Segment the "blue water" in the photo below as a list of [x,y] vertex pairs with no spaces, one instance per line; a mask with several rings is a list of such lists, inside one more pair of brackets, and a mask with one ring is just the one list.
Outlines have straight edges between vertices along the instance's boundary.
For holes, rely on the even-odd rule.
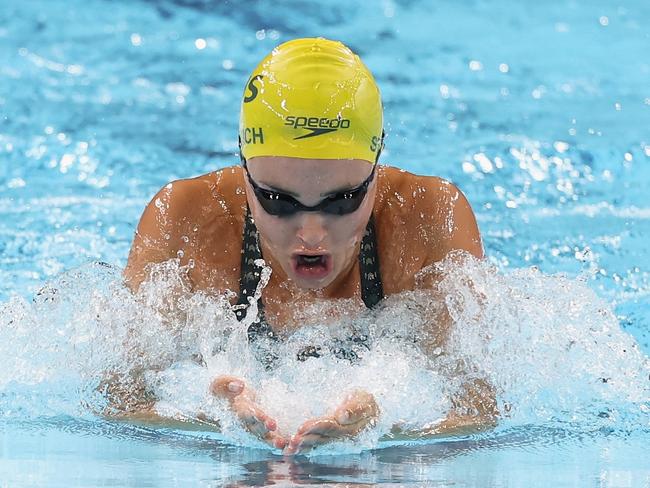
[[[0,486],[248,486],[270,484],[385,484],[427,486],[650,486],[647,446],[650,440],[649,393],[650,315],[650,199],[650,4],[641,0],[622,2],[555,0],[541,3],[504,1],[421,1],[317,2],[104,1],[4,1],[0,7],[0,333],[3,364],[0,368]],[[80,406],[87,397],[97,359],[114,362],[110,349],[90,346],[86,336],[109,341],[107,310],[117,322],[138,313],[116,287],[137,221],[147,200],[166,182],[236,164],[238,103],[249,72],[272,47],[290,38],[317,35],[340,39],[359,53],[376,77],[384,98],[387,139],[382,161],[418,173],[440,175],[458,184],[474,207],[496,278],[484,278],[493,320],[480,326],[499,337],[483,350],[475,337],[457,338],[470,354],[486,353],[495,383],[503,387],[503,402],[514,402],[519,412],[493,434],[410,445],[372,444],[370,448],[346,447],[307,459],[286,460],[271,452],[214,435],[138,427],[99,420]],[[36,292],[53,279],[66,306],[31,300]],[[590,382],[604,370],[609,374],[614,394]],[[585,347],[575,354],[561,347],[566,336]],[[537,373],[549,380],[519,381],[516,376]],[[600,410],[609,412],[601,423],[584,420]],[[529,340],[537,336],[550,340],[547,350]],[[635,356],[620,352],[636,341]],[[110,270],[87,264],[96,261],[108,262]],[[92,329],[93,312],[104,328]],[[468,271],[475,280],[486,270]],[[172,395],[167,402],[180,408]]]

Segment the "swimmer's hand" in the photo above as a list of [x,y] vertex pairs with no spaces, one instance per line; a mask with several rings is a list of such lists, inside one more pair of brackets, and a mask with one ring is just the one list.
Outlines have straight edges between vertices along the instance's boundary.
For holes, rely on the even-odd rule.
[[254,435],[263,440],[273,447],[281,449],[285,448],[289,440],[279,433],[277,429],[277,422],[263,411],[256,402],[254,391],[247,386],[243,380],[233,376],[222,375],[213,380],[211,386],[211,390],[214,395],[220,398],[227,399],[231,408],[238,417],[245,428]]
[[359,390],[350,394],[336,410],[333,414],[309,420],[303,423],[283,451],[285,455],[294,455],[320,445],[337,440],[354,437],[367,427],[374,425],[379,415],[380,410],[372,394]]

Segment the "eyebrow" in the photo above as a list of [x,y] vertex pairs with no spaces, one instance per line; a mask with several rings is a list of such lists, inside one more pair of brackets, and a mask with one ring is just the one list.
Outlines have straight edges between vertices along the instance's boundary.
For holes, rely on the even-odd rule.
[[348,186],[333,190],[325,193],[321,193],[320,197],[327,197],[332,196],[336,194],[342,193],[359,188],[363,183],[360,184],[355,186]]
[[298,194],[275,186],[262,181],[261,180],[258,184],[258,185],[262,185],[269,191],[271,191],[286,194],[298,199],[299,195]]
[[[273,185],[268,184],[265,182],[261,181],[257,183],[264,186],[269,191],[277,192],[289,195],[297,199],[300,198],[300,195],[282,188],[277,187]],[[361,185],[343,187],[326,192],[320,194],[321,197],[328,197],[340,193],[356,189]]]

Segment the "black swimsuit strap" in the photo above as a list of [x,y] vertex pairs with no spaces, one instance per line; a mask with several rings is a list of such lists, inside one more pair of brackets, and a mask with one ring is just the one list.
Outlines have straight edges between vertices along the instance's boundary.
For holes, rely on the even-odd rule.
[[372,309],[384,298],[383,287],[380,273],[376,234],[374,220],[374,216],[371,215],[364,235],[362,239],[359,256],[360,271],[361,293],[362,299],[367,308]]
[[[241,254],[240,277],[240,291],[235,312],[236,316],[239,321],[243,320],[246,316],[247,311],[250,304],[248,297],[253,297],[260,281],[261,275],[261,268],[255,264],[255,261],[262,258],[258,232],[248,208],[247,209],[245,218]],[[258,313],[257,319],[249,326],[248,333],[249,340],[265,335],[271,337],[275,337],[271,328],[264,320],[264,309],[263,302],[261,299],[257,301]]]

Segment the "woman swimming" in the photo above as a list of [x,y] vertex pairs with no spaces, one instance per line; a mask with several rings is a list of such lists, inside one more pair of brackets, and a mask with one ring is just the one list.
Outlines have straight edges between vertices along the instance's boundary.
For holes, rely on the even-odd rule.
[[[420,287],[433,287],[437,277],[416,284],[416,274],[456,249],[483,258],[481,239],[472,209],[463,194],[453,184],[436,177],[418,176],[390,166],[377,166],[384,139],[382,105],[379,90],[369,70],[349,48],[339,42],[319,38],[290,40],[274,49],[255,69],[247,82],[241,107],[239,135],[242,164],[166,185],[145,209],[136,232],[124,277],[134,291],[147,276],[147,265],[180,257],[181,264],[193,263],[188,273],[193,289],[215,292],[238,290],[233,306],[239,320],[245,318],[260,281],[259,258],[273,270],[259,300],[257,317],[247,332],[251,343],[264,336],[277,341],[303,325],[293,312],[311,303],[345,298],[356,301],[359,311],[378,305],[385,297]],[[331,415],[306,421],[292,436],[281,431],[276,421],[262,410],[245,378],[219,376],[212,381],[211,392],[227,401],[248,431],[290,454],[339,438],[354,436],[377,420],[380,409],[371,393],[355,390]],[[432,430],[441,434],[491,425],[496,415],[494,396],[487,384],[469,384],[462,398],[451,399],[456,408]],[[443,347],[451,321],[439,320],[431,334],[431,344]],[[320,354],[316,348],[301,352],[301,360]],[[273,356],[261,358],[272,369]],[[347,358],[345,347],[333,352]]]

